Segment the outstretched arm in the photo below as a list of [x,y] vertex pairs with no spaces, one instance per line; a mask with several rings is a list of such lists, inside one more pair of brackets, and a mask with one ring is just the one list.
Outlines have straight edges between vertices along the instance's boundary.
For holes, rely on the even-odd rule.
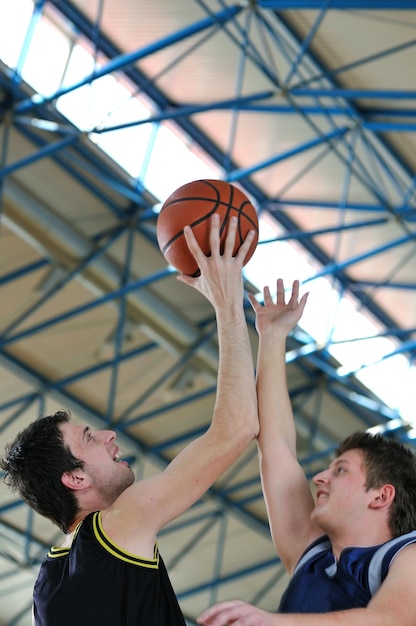
[[301,317],[307,300],[307,293],[299,301],[299,281],[294,282],[290,299],[286,304],[283,280],[279,279],[277,283],[277,291],[276,302],[272,299],[269,287],[264,288],[264,304],[258,303],[254,296],[248,296],[256,315],[256,326],[259,336],[259,347],[257,365],[257,390],[260,426],[260,434],[258,438],[260,469],[264,494],[272,537],[279,555],[288,571],[292,572],[300,556],[309,543],[323,533],[310,522],[310,514],[313,508],[313,501],[307,480],[297,459],[296,444],[296,432],[286,378],[286,339]]
[[267,612],[247,603],[237,600],[219,603],[204,611],[198,619],[198,623],[207,626],[359,626],[413,626],[416,622],[416,607],[414,599],[416,568],[416,546],[412,545],[403,549],[395,558],[386,579],[367,607],[350,609],[326,613],[282,614],[278,614]]
[[243,452],[258,434],[258,418],[254,366],[243,304],[244,290],[242,267],[254,233],[248,235],[234,258],[233,251],[237,226],[236,220],[232,218],[228,231],[224,253],[220,252],[219,216],[213,215],[210,238],[211,256],[204,256],[191,230],[187,227],[185,234],[188,245],[200,268],[200,277],[180,275],[179,280],[200,291],[213,305],[216,316],[219,345],[219,363],[216,400],[211,424],[206,433],[186,446],[161,474],[137,483],[129,489],[128,500],[137,503],[135,523],[141,528],[140,532],[155,535],[161,527],[189,508]]

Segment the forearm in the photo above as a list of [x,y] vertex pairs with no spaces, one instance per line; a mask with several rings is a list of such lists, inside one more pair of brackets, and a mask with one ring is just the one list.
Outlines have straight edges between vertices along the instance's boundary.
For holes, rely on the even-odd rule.
[[260,334],[257,367],[257,390],[260,428],[259,443],[260,449],[264,450],[265,446],[284,445],[289,448],[292,454],[296,457],[296,432],[291,404],[287,386],[286,363],[286,336],[283,332],[275,333]]
[[268,612],[241,601],[237,600],[220,603],[206,610],[198,619],[198,623],[208,626],[223,626],[227,624],[239,626],[369,626],[410,626],[413,622],[406,619],[402,622],[402,616],[395,614],[392,610],[385,612],[374,611],[367,608],[360,608],[326,613],[304,614],[278,614]]
[[226,428],[235,440],[237,432],[246,432],[251,439],[257,436],[259,428],[254,366],[246,321],[242,305],[231,304],[226,308],[220,309],[217,313],[217,321],[219,348],[218,384],[213,423],[213,427]]
[[273,620],[268,626],[397,626],[401,626],[399,621],[392,620],[392,616],[384,616],[379,613],[366,608],[357,608],[323,614],[276,614]]

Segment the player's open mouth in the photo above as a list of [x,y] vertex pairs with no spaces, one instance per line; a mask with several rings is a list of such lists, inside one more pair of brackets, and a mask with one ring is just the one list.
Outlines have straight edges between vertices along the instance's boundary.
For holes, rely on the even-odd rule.
[[115,453],[113,457],[113,461],[119,464],[123,464],[128,466],[129,465],[127,461],[126,461],[121,458],[119,452]]

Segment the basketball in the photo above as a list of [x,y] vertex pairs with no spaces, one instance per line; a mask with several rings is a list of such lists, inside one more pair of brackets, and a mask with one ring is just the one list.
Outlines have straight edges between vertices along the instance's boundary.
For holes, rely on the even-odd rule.
[[234,214],[238,219],[236,241],[233,253],[235,255],[250,230],[255,230],[256,234],[244,261],[244,265],[250,260],[257,246],[259,229],[257,212],[249,200],[239,188],[227,182],[219,180],[201,179],[184,184],[171,194],[164,202],[158,216],[156,227],[158,245],[167,262],[174,267],[181,273],[193,276],[199,275],[199,269],[195,260],[188,247],[183,230],[187,224],[191,227],[201,249],[207,257],[210,253],[210,237],[211,217],[214,213],[220,214],[220,249],[223,254],[229,220]]

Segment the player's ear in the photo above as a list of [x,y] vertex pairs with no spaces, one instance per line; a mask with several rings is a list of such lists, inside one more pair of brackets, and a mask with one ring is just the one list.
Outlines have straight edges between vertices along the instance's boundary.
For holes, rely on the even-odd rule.
[[388,506],[393,502],[395,495],[395,487],[390,484],[386,484],[381,487],[375,490],[375,495],[374,499],[370,502],[370,508],[379,508],[383,507]]
[[82,469],[80,468],[74,470],[62,473],[61,480],[63,485],[70,489],[75,491],[79,490],[84,489],[90,485],[90,483],[88,475],[84,473]]

